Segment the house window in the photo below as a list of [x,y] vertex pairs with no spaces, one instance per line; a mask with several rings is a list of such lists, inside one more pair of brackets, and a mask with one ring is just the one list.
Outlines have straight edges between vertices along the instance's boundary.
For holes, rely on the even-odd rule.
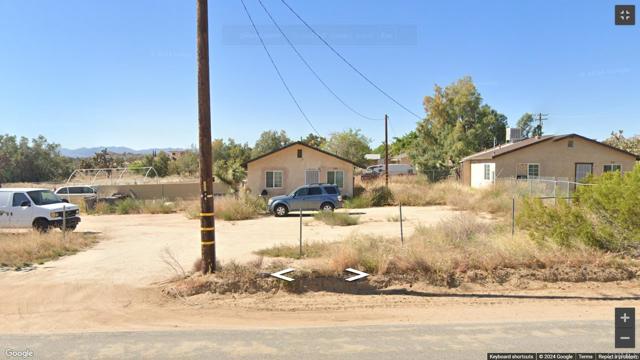
[[490,180],[490,164],[484,164],[484,180]]
[[573,148],[574,146],[574,141],[572,140],[568,140],[568,146],[569,148]]
[[297,152],[297,158],[302,158],[302,149],[298,149]]
[[619,164],[606,164],[608,165],[604,165],[604,167],[603,171],[606,172],[621,171],[621,165]]
[[528,178],[535,178],[539,177],[539,164],[528,164],[528,173],[527,171]]
[[305,185],[314,184],[320,183],[319,179],[319,175],[320,171],[317,169],[309,169],[305,170]]
[[283,184],[283,172],[281,171],[267,171],[266,174],[266,188],[282,188]]
[[344,172],[341,170],[329,170],[331,171],[327,171],[327,183],[336,185],[340,188],[343,188],[344,184]]

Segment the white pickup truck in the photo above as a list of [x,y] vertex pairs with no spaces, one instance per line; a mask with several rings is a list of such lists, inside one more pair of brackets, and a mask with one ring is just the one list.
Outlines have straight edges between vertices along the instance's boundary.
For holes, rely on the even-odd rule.
[[[51,191],[46,189],[28,188],[0,188],[0,229],[5,228],[33,228],[44,233],[51,228],[61,228],[65,224],[67,230],[74,231],[80,221],[78,206],[64,202],[55,194]],[[65,212],[65,216],[63,220],[63,209]]]

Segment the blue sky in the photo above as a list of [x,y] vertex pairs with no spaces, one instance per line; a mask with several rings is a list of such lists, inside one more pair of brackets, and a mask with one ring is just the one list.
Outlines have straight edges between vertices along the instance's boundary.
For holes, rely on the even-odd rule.
[[[352,63],[411,110],[423,116],[422,98],[432,93],[434,84],[446,85],[465,75],[472,76],[486,103],[508,116],[512,125],[524,111],[550,113],[545,133],[575,132],[603,140],[612,130],[623,129],[629,135],[640,133],[639,101],[640,26],[613,26],[613,1],[425,1],[287,0],[311,24],[327,34],[329,40]],[[197,142],[195,38],[195,0],[122,0],[98,1],[0,0],[0,132],[32,137],[41,134],[65,147],[120,145],[136,148],[187,147]],[[214,137],[230,137],[252,144],[263,129],[284,129],[294,140],[311,132],[280,83],[262,48],[252,35],[250,25],[239,0],[210,0],[212,115]],[[299,49],[324,80],[354,108],[372,117],[390,116],[392,136],[397,136],[414,129],[417,120],[373,89],[302,28],[296,18],[277,0],[263,0],[280,24],[294,38]],[[282,39],[269,36],[269,48],[306,113],[322,135],[348,128],[359,128],[377,144],[383,139],[382,123],[356,117],[329,94],[308,71]],[[256,0],[245,0],[260,29],[273,35],[275,30]]]

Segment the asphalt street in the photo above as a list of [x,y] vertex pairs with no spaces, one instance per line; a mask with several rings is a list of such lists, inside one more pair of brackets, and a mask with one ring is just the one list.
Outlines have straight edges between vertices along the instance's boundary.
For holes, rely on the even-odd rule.
[[18,351],[30,350],[33,354],[25,359],[395,359],[487,359],[487,352],[614,352],[614,326],[612,321],[564,321],[560,322],[525,322],[431,325],[392,325],[345,327],[309,327],[305,328],[228,330],[224,329],[129,332],[94,332],[45,335],[0,335],[1,359],[16,359],[8,356],[7,349]]

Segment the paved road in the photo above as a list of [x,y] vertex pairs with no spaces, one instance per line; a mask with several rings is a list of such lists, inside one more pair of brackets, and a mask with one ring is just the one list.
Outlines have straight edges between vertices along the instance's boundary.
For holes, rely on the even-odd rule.
[[225,330],[89,333],[79,333],[55,335],[0,335],[1,359],[6,358],[5,350],[8,346],[16,350],[31,349],[34,353],[34,359],[329,359],[486,359],[486,352],[613,352],[613,323],[605,321],[576,321],[572,322],[521,322],[501,324],[403,325],[348,327],[242,330]]

